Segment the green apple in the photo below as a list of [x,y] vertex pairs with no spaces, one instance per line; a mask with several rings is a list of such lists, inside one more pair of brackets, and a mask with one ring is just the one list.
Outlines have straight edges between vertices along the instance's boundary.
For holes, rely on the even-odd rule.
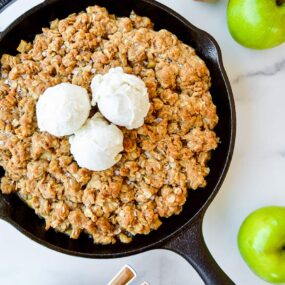
[[229,0],[227,10],[228,26],[231,34],[238,43],[247,47],[257,49],[265,49],[274,47],[281,44],[285,41],[285,7],[284,0]]
[[274,283],[285,283],[285,207],[271,206],[259,209],[250,214],[245,220],[241,226],[238,236],[238,245],[242,256],[251,269],[259,276],[269,282]]

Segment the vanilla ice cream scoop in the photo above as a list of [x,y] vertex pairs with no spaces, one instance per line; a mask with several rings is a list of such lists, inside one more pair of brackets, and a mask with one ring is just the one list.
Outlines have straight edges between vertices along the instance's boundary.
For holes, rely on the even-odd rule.
[[100,113],[96,113],[92,118],[87,120],[87,121],[74,135],[69,138],[69,141],[71,146],[70,150],[79,166],[95,171],[105,170],[111,167],[119,161],[121,157],[120,153],[123,149],[123,134],[121,130],[114,125],[107,122]]
[[110,69],[108,73],[104,75],[96,75],[93,79],[91,84],[92,96],[92,106],[98,104],[98,107],[103,116],[116,125],[123,126],[129,129],[133,129],[142,126],[150,107],[149,98],[147,89],[143,81],[136,76],[124,73],[122,67],[120,67]]
[[71,135],[76,131],[84,124],[88,117],[90,112],[91,106],[90,100],[86,89],[76,85],[68,83],[62,83],[51,87],[47,88],[41,96],[40,96],[36,106],[36,111],[38,126],[41,131],[45,131],[55,136],[59,136]]

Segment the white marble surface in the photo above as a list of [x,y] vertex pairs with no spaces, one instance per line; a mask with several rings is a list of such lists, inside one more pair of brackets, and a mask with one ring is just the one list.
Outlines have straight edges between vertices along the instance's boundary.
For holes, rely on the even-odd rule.
[[[187,18],[195,25],[207,31],[215,37],[222,49],[225,67],[231,81],[236,103],[238,125],[236,147],[232,164],[227,177],[219,193],[207,212],[204,222],[203,229],[206,241],[211,252],[221,266],[237,284],[244,285],[252,284],[257,285],[268,284],[258,278],[250,271],[242,260],[237,249],[236,240],[238,229],[245,216],[253,210],[264,205],[285,205],[285,134],[284,130],[285,114],[284,110],[285,102],[284,90],[285,62],[285,45],[266,51],[256,51],[245,49],[234,42],[228,32],[226,22],[226,1],[221,0],[216,4],[205,4],[189,0],[161,0],[161,2],[169,6]],[[44,285],[70,284],[68,285],[87,284],[105,285],[114,272],[118,271],[123,264],[128,263],[136,269],[139,277],[133,284],[139,284],[143,280],[148,280],[151,285],[180,285],[189,284],[198,285],[203,283],[191,267],[179,256],[173,253],[161,250],[154,251],[127,258],[112,260],[92,260],[67,256],[47,249],[26,238],[5,222],[0,221],[0,284],[11,285],[17,284]],[[40,0],[18,0],[0,15],[0,29],[4,28],[12,20]]]

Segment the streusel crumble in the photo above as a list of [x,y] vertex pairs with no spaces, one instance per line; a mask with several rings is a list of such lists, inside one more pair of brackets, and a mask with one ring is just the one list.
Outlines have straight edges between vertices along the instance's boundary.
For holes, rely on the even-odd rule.
[[[179,214],[187,198],[187,190],[206,186],[205,178],[209,172],[207,165],[212,150],[217,147],[218,139],[213,130],[219,119],[209,91],[210,85],[210,75],[205,63],[197,56],[192,48],[178,40],[176,36],[166,30],[154,31],[151,20],[132,13],[129,18],[110,15],[105,8],[94,6],[78,14],[73,14],[62,20],[54,20],[48,28],[43,28],[42,33],[37,35],[31,44],[21,40],[16,57],[4,53],[1,59],[0,84],[0,164],[5,170],[5,175],[1,181],[1,191],[6,194],[17,192],[46,222],[46,229],[52,228],[70,234],[70,238],[78,238],[82,231],[91,235],[96,243],[104,244],[115,243],[117,239],[125,243],[130,242],[135,234],[147,234],[161,225],[161,218]],[[111,67],[123,66],[124,72],[136,75],[144,81],[148,89],[151,106],[143,126],[133,130],[121,128],[124,134],[124,149],[121,160],[111,168],[103,171],[93,172],[78,166],[71,155],[68,137],[57,138],[38,129],[35,112],[35,105],[40,95],[49,87],[66,81],[86,88],[91,98],[90,83],[95,74],[106,74]]]

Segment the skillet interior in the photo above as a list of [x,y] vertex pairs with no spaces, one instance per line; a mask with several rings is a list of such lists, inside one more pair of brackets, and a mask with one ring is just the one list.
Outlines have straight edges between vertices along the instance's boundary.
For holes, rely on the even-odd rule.
[[164,220],[160,228],[146,236],[136,236],[131,244],[118,244],[105,246],[99,245],[94,245],[92,240],[83,234],[78,240],[72,240],[63,234],[50,230],[47,233],[44,229],[44,221],[35,215],[33,210],[29,208],[15,195],[6,196],[0,195],[0,199],[4,199],[8,216],[7,220],[31,238],[44,245],[59,251],[75,255],[99,258],[116,257],[136,253],[155,246],[193,220],[195,215],[209,204],[218,190],[229,165],[232,153],[235,134],[235,116],[233,100],[229,84],[221,62],[219,49],[213,39],[207,34],[195,28],[172,11],[150,0],[82,0],[78,1],[62,0],[51,0],[43,3],[26,13],[10,26],[5,32],[0,35],[0,54],[7,53],[15,54],[16,48],[21,39],[31,41],[37,33],[41,33],[41,27],[48,26],[49,21],[58,18],[65,18],[68,14],[84,10],[88,6],[96,4],[106,7],[109,12],[121,16],[128,16],[132,10],[141,15],[148,16],[155,24],[155,30],[165,28],[177,35],[179,39],[195,48],[198,54],[206,63],[211,72],[212,82],[211,92],[213,100],[217,107],[217,112],[220,119],[215,131],[222,141],[217,150],[213,152],[211,160],[209,164],[211,171],[207,179],[207,188],[189,192],[189,196],[181,214]]

